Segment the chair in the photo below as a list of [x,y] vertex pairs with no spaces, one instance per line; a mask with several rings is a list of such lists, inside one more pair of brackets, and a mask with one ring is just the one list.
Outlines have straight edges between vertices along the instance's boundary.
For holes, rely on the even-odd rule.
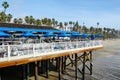
[[18,51],[18,50],[15,46],[11,51],[11,56],[19,56],[23,55],[23,51]]

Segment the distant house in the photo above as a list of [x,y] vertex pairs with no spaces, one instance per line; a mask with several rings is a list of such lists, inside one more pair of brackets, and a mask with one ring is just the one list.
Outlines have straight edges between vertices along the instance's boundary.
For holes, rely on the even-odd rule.
[[69,26],[63,26],[63,28],[59,28],[61,27],[58,25],[57,26],[53,28],[66,31],[72,31],[73,28]]

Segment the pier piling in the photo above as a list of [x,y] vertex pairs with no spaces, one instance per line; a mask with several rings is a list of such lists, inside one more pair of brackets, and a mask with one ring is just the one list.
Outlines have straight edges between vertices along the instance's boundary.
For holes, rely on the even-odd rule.
[[35,80],[38,80],[38,64],[37,60],[34,64],[35,70]]
[[61,80],[61,74],[62,62],[61,57],[59,57],[58,60],[59,67],[59,71],[58,74],[59,72],[58,80]]
[[92,65],[93,67],[92,62],[92,51],[90,51],[89,55],[90,53],[90,75],[92,75]]
[[75,80],[77,80],[77,74],[78,66],[77,68],[78,59],[77,61],[78,57],[77,59],[77,54],[75,54]]
[[27,80],[29,80],[29,73],[30,75],[29,68],[29,64],[30,63],[26,64],[27,66],[27,70],[26,68],[27,72],[26,70],[27,74]]
[[84,52],[83,55],[83,62],[82,75],[82,80],[86,79],[85,78],[85,64],[86,58],[85,60],[86,52]]

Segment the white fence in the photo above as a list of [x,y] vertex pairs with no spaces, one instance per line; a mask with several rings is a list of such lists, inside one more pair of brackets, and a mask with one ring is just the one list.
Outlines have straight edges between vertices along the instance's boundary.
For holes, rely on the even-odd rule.
[[12,45],[1,45],[0,48],[0,62],[4,61],[8,61],[13,60],[20,59],[24,58],[37,57],[48,55],[52,55],[64,52],[71,51],[80,50],[89,48],[98,47],[102,46],[102,42],[101,40],[98,40],[94,41],[83,41],[67,42],[62,42],[46,43],[42,43],[32,44],[28,44]]

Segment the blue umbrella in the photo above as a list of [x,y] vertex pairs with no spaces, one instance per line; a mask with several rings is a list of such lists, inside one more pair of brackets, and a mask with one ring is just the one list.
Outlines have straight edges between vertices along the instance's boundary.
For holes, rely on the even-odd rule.
[[19,37],[36,37],[37,35],[30,32],[26,32],[23,34],[19,35]]
[[47,33],[42,36],[45,37],[55,37],[57,35],[50,32]]
[[96,34],[95,37],[103,37],[103,35],[99,33],[100,34]]
[[70,34],[62,33],[57,35],[59,36],[57,37],[70,37],[71,35]]
[[71,37],[80,37],[82,35],[77,32],[73,32],[72,34],[71,32]]
[[82,34],[81,36],[84,38],[88,38],[89,36],[89,34]]
[[4,32],[0,31],[0,37],[10,37],[11,35]]
[[95,35],[93,34],[91,34],[90,38],[91,36],[91,40],[94,40],[95,39]]

